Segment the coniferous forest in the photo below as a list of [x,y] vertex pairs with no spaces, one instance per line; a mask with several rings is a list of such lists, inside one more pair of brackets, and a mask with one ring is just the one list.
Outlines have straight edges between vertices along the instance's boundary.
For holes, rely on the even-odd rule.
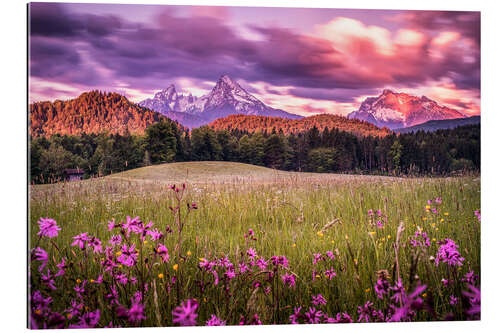
[[172,162],[189,161],[229,161],[246,163],[283,170],[298,171],[414,176],[427,175],[451,175],[466,172],[480,172],[480,125],[473,125],[432,132],[420,132],[399,135],[393,134],[384,137],[358,136],[347,132],[326,128],[321,132],[316,126],[302,133],[285,135],[282,131],[260,132],[250,132],[238,130],[216,130],[205,126],[189,131],[166,119],[149,126],[144,135],[121,134],[84,134],[76,136],[56,134],[50,137],[30,138],[31,160],[31,183],[49,183],[62,180],[65,169],[78,168],[85,170],[85,178],[102,176],[143,166]]

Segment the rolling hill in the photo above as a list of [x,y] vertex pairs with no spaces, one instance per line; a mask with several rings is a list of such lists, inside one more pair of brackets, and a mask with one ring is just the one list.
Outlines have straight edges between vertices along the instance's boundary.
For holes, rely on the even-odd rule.
[[134,169],[114,174],[101,178],[89,180],[89,182],[110,180],[114,182],[129,181],[137,181],[141,183],[179,184],[184,182],[194,184],[257,184],[283,182],[310,181],[315,183],[336,182],[349,182],[354,180],[373,181],[389,181],[397,179],[391,177],[359,175],[284,171],[248,164],[235,162],[215,161],[202,161],[198,162],[186,162],[168,163]]

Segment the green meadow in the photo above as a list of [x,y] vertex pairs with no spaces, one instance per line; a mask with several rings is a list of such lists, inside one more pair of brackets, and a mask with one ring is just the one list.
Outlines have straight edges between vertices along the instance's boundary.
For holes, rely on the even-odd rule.
[[[311,304],[312,295],[322,294],[327,303],[319,307],[326,316],[347,312],[355,322],[358,318],[358,307],[370,300],[376,309],[387,309],[391,300],[378,298],[373,287],[381,275],[393,286],[399,278],[408,292],[421,285],[427,286],[419,296],[432,311],[417,311],[412,320],[467,319],[467,302],[462,292],[468,288],[461,280],[468,271],[480,272],[480,222],[474,212],[480,209],[480,179],[475,177],[429,178],[408,178],[288,172],[232,162],[185,162],[160,165],[136,169],[104,177],[77,182],[30,186],[30,249],[39,246],[49,253],[48,267],[54,272],[62,257],[66,257],[70,265],[63,276],[56,278],[57,291],[48,289],[40,279],[37,263],[32,264],[32,288],[52,297],[52,308],[63,313],[75,297],[73,287],[80,281],[88,280],[84,297],[85,311],[100,309],[100,327],[110,322],[122,326],[172,326],[172,310],[186,299],[196,299],[198,303],[198,323],[203,326],[213,313],[230,324],[239,324],[243,317],[247,324],[256,313],[264,324],[289,323],[295,307],[302,306],[304,312]],[[131,236],[130,243],[136,244],[140,258],[137,266],[123,271],[138,278],[137,286],[148,282],[147,291],[129,284],[119,287],[119,303],[129,308],[134,290],[143,290],[145,319],[133,325],[118,316],[105,297],[112,282],[100,264],[103,256],[71,246],[74,236],[85,232],[100,239],[104,248],[116,230],[108,231],[108,220],[125,221],[127,216],[140,218],[145,223],[150,221],[166,236],[158,241]],[[272,256],[285,256],[289,264],[274,271],[275,277],[265,280],[266,273],[241,274],[232,279],[220,278],[220,283],[215,284],[212,275],[199,268],[199,263],[227,256],[238,272],[238,262],[249,262],[246,253],[250,247],[267,260]],[[441,240],[452,239],[458,246],[464,265],[451,267],[443,263],[436,265],[435,260]],[[180,207],[184,225],[180,247],[176,219],[171,208],[177,205],[172,184],[186,184]],[[37,221],[43,217],[55,219],[61,230],[56,238],[39,238]],[[418,230],[426,232],[430,243],[428,247],[416,248],[409,243]],[[153,257],[159,242],[169,248],[169,261],[143,261]],[[279,277],[286,273],[294,276],[296,285],[292,287],[285,286]],[[323,272],[331,267],[337,275],[330,280]],[[320,253],[326,259],[314,264],[314,253]],[[90,283],[100,275],[104,276],[104,284]],[[452,286],[445,286],[443,279],[456,281]],[[325,257],[326,251],[333,251],[334,260]],[[458,297],[458,304],[450,304],[450,296]],[[187,202],[198,207],[187,212]],[[66,316],[66,327],[71,324],[71,316]],[[254,231],[253,239],[247,236],[250,228]],[[255,281],[261,282],[262,288],[255,288]]]

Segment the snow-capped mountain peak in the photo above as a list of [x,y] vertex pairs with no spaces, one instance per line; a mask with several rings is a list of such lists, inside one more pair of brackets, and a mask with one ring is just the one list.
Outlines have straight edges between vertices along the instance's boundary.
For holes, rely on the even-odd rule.
[[175,86],[172,84],[167,87],[167,88],[160,91],[155,94],[154,99],[157,100],[169,101],[170,102],[177,100],[177,91],[175,90]]
[[175,107],[178,97],[175,86],[172,84],[167,87],[167,88],[155,93],[154,97],[145,100],[139,103],[140,106],[143,106],[153,110],[165,110],[172,111]]
[[261,111],[267,109],[271,109],[255,97],[242,88],[237,82],[233,80],[227,75],[223,75],[217,82],[215,86],[207,96],[208,102],[207,100],[206,108],[211,109],[217,107],[221,107],[226,105],[230,105],[235,108],[238,112],[245,111],[242,113],[251,114],[256,114],[256,111]]
[[222,75],[217,82],[215,87],[213,88],[215,89],[223,87],[226,87],[232,90],[243,90],[239,84],[235,81],[234,81],[227,75]]
[[[219,78],[214,87],[208,94],[199,97],[195,97],[190,94],[186,95],[177,93],[173,84],[157,93],[153,97],[140,102],[139,105],[146,107],[161,113],[168,117],[172,117],[176,118],[180,121],[187,119],[191,115],[196,116],[198,123],[200,118],[206,120],[203,122],[208,123],[218,118],[225,117],[232,114],[261,115],[268,116],[274,116],[297,119],[303,117],[269,107],[257,98],[249,93],[244,89],[237,82],[227,75],[224,75]],[[181,117],[178,113],[187,114]],[[190,127],[189,123],[184,125]]]
[[156,99],[169,99],[176,98],[177,92],[174,84],[172,84],[167,87],[167,88],[160,91],[155,94],[154,97]]
[[456,110],[443,106],[425,96],[420,97],[414,96],[404,93],[398,93],[388,89],[384,89],[382,94],[376,97],[369,97],[363,102],[358,110],[353,112],[348,115],[350,119],[355,118],[370,122],[380,127],[385,126],[392,129],[412,126],[420,124],[430,120],[437,120],[463,118],[465,116]]

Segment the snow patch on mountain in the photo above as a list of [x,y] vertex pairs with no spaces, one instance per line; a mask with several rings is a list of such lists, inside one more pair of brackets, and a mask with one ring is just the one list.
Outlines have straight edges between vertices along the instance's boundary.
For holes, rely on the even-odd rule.
[[404,116],[396,110],[389,108],[380,108],[379,110],[378,108],[376,115],[376,119],[386,122],[395,121],[404,121]]

